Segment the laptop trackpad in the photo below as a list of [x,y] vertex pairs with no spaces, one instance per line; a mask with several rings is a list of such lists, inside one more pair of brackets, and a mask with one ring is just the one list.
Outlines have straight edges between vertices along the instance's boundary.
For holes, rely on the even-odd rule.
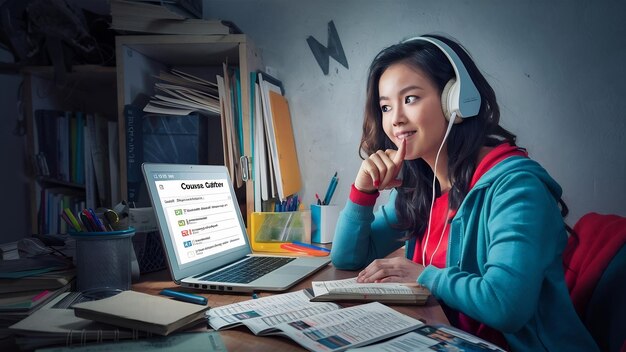
[[271,274],[277,274],[281,276],[286,275],[295,275],[299,276],[305,273],[309,272],[313,269],[309,266],[291,265],[288,265],[284,267],[277,270],[273,273]]

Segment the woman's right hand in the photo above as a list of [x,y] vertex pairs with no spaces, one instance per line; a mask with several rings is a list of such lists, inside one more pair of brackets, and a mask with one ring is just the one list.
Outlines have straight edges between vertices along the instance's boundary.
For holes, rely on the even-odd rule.
[[367,193],[372,193],[378,190],[390,189],[401,185],[402,181],[396,178],[399,173],[405,156],[405,150],[406,142],[403,138],[398,150],[388,149],[384,151],[380,150],[373,154],[368,158],[363,161],[357,175],[354,185],[357,190]]

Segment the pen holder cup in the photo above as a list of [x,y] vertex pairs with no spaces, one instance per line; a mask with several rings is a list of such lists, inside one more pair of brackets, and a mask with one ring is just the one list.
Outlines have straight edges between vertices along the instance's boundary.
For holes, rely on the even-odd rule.
[[297,211],[293,212],[255,212],[251,214],[251,224],[250,239],[253,251],[270,252],[290,252],[280,247],[281,244],[295,241],[306,242],[310,242],[311,237],[311,213],[308,211]]
[[311,237],[312,243],[324,243],[322,244],[332,243],[334,237],[336,225],[340,210],[339,205],[319,205],[313,204],[310,206],[311,212],[312,232]]
[[135,234],[135,229],[131,227],[125,230],[106,232],[83,232],[70,234],[75,241],[76,249],[77,290],[82,291],[93,289],[109,288],[127,290],[131,288],[131,264],[132,238]]

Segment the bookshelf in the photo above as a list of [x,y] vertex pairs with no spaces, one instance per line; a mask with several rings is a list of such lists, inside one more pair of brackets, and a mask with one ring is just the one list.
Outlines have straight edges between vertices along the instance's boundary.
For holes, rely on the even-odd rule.
[[[78,65],[72,67],[72,71],[65,73],[63,79],[58,78],[53,68],[48,66],[28,67],[22,68],[21,73],[23,78],[22,93],[22,108],[26,124],[26,149],[29,160],[27,173],[30,183],[29,206],[31,233],[55,233],[63,230],[61,221],[52,227],[48,220],[56,215],[52,214],[44,215],[40,214],[43,193],[49,190],[61,196],[71,196],[75,202],[82,202],[79,206],[86,206],[88,194],[94,194],[95,184],[86,182],[84,178],[71,176],[61,177],[55,172],[46,174],[42,169],[41,158],[36,157],[44,152],[47,165],[52,167],[56,162],[58,150],[54,151],[47,145],[40,145],[39,134],[51,132],[50,126],[57,127],[55,132],[48,135],[54,138],[64,134],[71,142],[72,135],[71,126],[58,123],[59,116],[41,113],[54,111],[67,113],[66,118],[74,119],[77,113],[82,113],[86,122],[86,115],[96,114],[109,121],[115,121],[116,111],[116,72],[114,67],[106,67],[94,65]],[[77,144],[69,147],[70,155],[80,151],[81,147]],[[93,200],[92,207],[100,206],[97,200]],[[71,163],[71,170],[81,167]],[[44,126],[41,121],[47,121],[48,125]]]
[[[243,150],[243,166],[249,170],[252,156],[250,116],[251,111],[250,82],[250,74],[261,67],[261,59],[254,46],[244,34],[230,34],[228,35],[160,35],[120,36],[116,37],[117,73],[117,91],[118,99],[117,110],[119,134],[120,173],[119,177],[121,194],[125,198],[129,191],[129,173],[127,159],[127,136],[125,107],[134,102],[138,95],[152,96],[154,92],[154,84],[158,81],[155,77],[160,71],[176,69],[216,83],[216,74],[223,74],[222,64],[227,62],[229,66],[238,68],[240,73]],[[251,180],[244,176],[242,187],[236,190],[238,199],[242,213],[247,222],[254,208],[254,190]],[[209,156],[217,150],[222,154],[225,141],[224,128],[218,124],[220,131],[210,131],[212,138],[208,138],[207,145],[201,145],[200,148],[206,148]],[[223,157],[219,163],[223,163]]]

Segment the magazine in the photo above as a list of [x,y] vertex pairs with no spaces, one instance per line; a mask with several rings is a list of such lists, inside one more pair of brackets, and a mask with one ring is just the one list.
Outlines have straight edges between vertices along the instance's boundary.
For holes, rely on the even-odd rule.
[[351,279],[324,281],[313,281],[312,285],[314,296],[311,300],[317,302],[340,301],[363,302],[370,302],[375,301],[383,303],[423,305],[431,294],[428,289],[416,283],[357,283],[355,278],[349,278]]
[[408,333],[381,343],[355,349],[352,351],[365,352],[403,352],[410,351],[414,352],[425,351],[444,351],[467,352],[473,351],[480,352],[493,351],[504,352],[504,350],[490,343],[479,338],[454,328],[448,326],[436,325],[438,326],[424,325]]
[[269,296],[215,308],[208,311],[207,315],[210,326],[217,330],[243,325],[256,335],[284,335],[307,349],[314,351],[340,351],[373,343],[411,331],[424,324],[420,321],[398,312],[378,302],[373,302],[346,308],[342,308],[334,303],[318,302],[311,302],[312,295],[308,290]]

